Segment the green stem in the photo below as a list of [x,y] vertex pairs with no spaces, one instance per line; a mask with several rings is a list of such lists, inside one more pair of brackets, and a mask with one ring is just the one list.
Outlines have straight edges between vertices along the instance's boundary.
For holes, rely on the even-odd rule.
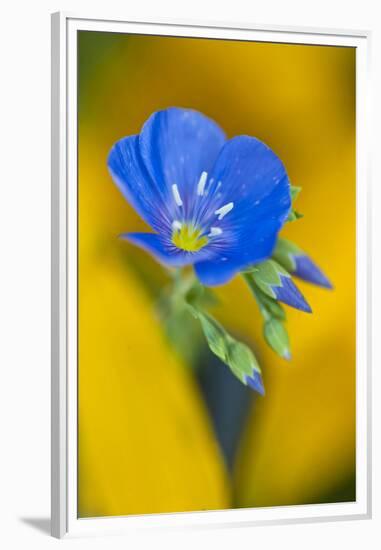
[[259,309],[262,316],[265,321],[269,320],[271,317],[268,312],[267,310],[264,306],[260,298],[260,292],[255,283],[253,279],[249,273],[242,273],[242,275],[244,279],[248,285],[254,297]]

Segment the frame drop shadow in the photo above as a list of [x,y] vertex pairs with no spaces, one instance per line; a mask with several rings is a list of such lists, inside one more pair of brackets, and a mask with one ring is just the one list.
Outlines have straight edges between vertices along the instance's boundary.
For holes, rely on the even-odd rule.
[[37,530],[47,535],[51,535],[51,522],[50,518],[44,517],[24,517],[19,519],[24,523]]

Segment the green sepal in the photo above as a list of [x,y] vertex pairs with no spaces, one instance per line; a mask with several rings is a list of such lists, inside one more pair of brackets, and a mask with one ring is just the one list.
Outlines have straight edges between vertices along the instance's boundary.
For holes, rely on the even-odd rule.
[[284,310],[280,303],[262,292],[258,287],[254,280],[253,276],[249,272],[243,275],[256,300],[264,321],[263,332],[266,343],[279,355],[283,358],[290,359],[290,348],[288,334],[286,329],[283,323],[286,319],[286,315]]
[[268,260],[254,266],[248,270],[246,272],[251,274],[256,284],[262,292],[271,298],[276,299],[275,293],[271,287],[273,286],[277,287],[282,286],[280,275],[287,277],[291,275],[279,264],[273,260]]
[[242,275],[246,281],[256,300],[261,313],[264,319],[266,320],[273,317],[284,321],[286,319],[286,315],[284,309],[279,302],[272,298],[266,294],[257,286],[251,273],[246,273]]
[[260,291],[259,293],[260,299],[259,297],[261,303],[266,310],[271,316],[284,321],[286,319],[286,315],[284,310],[280,303],[272,298],[268,296]]
[[286,222],[292,222],[297,220],[303,217],[304,216],[293,208],[293,203],[295,202],[299,195],[302,189],[303,188],[291,185],[290,188],[291,199],[292,203],[292,207],[288,216],[286,220]]
[[302,189],[301,187],[291,185],[290,188],[291,199],[293,203],[296,200],[300,193]]
[[280,319],[272,318],[264,323],[264,337],[269,346],[281,357],[288,360],[291,358],[290,349],[289,339],[287,331]]
[[304,217],[303,214],[302,214],[293,209],[292,208],[286,220],[286,222],[292,222]]
[[296,263],[294,257],[295,256],[302,254],[302,252],[300,248],[292,242],[288,240],[279,237],[275,248],[272,257],[289,272],[292,273],[296,270]]

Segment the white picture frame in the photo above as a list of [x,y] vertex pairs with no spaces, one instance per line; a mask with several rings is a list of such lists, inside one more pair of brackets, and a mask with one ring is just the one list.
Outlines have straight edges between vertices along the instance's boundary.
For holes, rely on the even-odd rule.
[[[93,17],[67,13],[54,13],[52,17],[52,535],[56,537],[104,534],[121,534],[133,528],[147,526],[173,527],[177,526],[248,525],[369,518],[371,514],[371,412],[370,321],[371,317],[370,212],[369,204],[370,180],[368,161],[369,151],[369,59],[370,35],[369,31],[261,26],[241,24],[152,20],[148,21],[127,20],[117,17]],[[356,502],[185,513],[81,519],[77,518],[77,103],[77,34],[79,30],[177,36],[218,38],[241,40],[348,46],[356,48],[356,102],[357,250],[357,327],[356,400]]]

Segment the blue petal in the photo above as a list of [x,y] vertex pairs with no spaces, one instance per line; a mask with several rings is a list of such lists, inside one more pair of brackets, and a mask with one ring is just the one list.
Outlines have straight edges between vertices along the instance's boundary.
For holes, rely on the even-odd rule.
[[265,393],[264,387],[261,375],[260,376],[259,372],[254,370],[252,375],[251,377],[247,376],[246,377],[246,382],[248,386],[262,395],[266,394]]
[[179,267],[195,263],[195,259],[203,257],[202,250],[195,253],[187,252],[176,247],[164,237],[160,235],[152,233],[126,233],[121,235],[122,238],[141,248],[154,256],[161,264],[172,267]]
[[203,285],[208,286],[213,286],[225,284],[227,282],[241,269],[240,265],[228,260],[224,260],[225,256],[223,256],[215,260],[199,262],[195,264],[195,271],[198,278]]
[[293,255],[293,259],[296,266],[293,274],[299,278],[325,288],[332,289],[333,286],[329,280],[325,275],[313,261],[306,255],[302,254],[303,255]]
[[299,290],[293,282],[291,277],[280,274],[281,286],[270,286],[275,294],[276,299],[290,306],[295,308],[306,312],[311,313],[312,311],[309,305]]
[[[276,227],[273,226],[273,231],[268,235],[257,240],[253,239],[252,247],[249,242],[246,247],[239,248],[239,243],[220,245],[219,253],[216,257],[202,261],[198,258],[194,268],[201,283],[207,286],[213,286],[225,284],[239,272],[248,266],[265,260],[270,257],[274,248],[276,241]],[[207,248],[214,249],[217,243]]]
[[113,178],[118,187],[126,199],[144,220],[154,229],[159,232],[168,233],[170,230],[172,220],[170,219],[167,206],[166,198],[159,188],[151,179],[142,161],[139,149],[139,136],[131,136],[122,139],[115,143],[110,152],[108,159],[108,167]]
[[197,186],[202,172],[210,172],[225,141],[225,135],[216,123],[201,113],[188,109],[175,108],[173,107],[153,114],[143,126],[139,140],[140,152],[151,178],[161,190],[172,207],[172,212],[176,213],[179,207],[174,200],[172,193],[172,186],[176,183],[182,202],[181,213],[187,217],[191,212],[197,196]]
[[291,206],[290,183],[284,165],[272,150],[258,139],[247,136],[238,136],[226,142],[220,153],[213,169],[207,191],[210,197],[208,208],[211,218],[215,220],[215,211],[222,206],[232,202],[234,206],[223,218],[219,225],[222,229],[237,228],[237,224],[243,233],[251,233],[253,228],[253,221],[277,220],[279,226],[283,225],[288,216]]
[[[206,189],[206,203],[201,205],[196,217],[196,223],[204,227],[217,227],[223,232],[207,247],[215,253],[213,264],[202,266],[196,271],[205,277],[213,281],[208,284],[222,284],[241,269],[267,259],[272,253],[277,234],[287,219],[291,204],[290,186],[287,174],[281,161],[267,146],[257,139],[246,136],[239,136],[227,142],[222,149],[214,167]],[[205,275],[205,271],[213,269],[213,265],[218,272],[215,277]],[[225,266],[219,260],[224,257],[229,259]]]

